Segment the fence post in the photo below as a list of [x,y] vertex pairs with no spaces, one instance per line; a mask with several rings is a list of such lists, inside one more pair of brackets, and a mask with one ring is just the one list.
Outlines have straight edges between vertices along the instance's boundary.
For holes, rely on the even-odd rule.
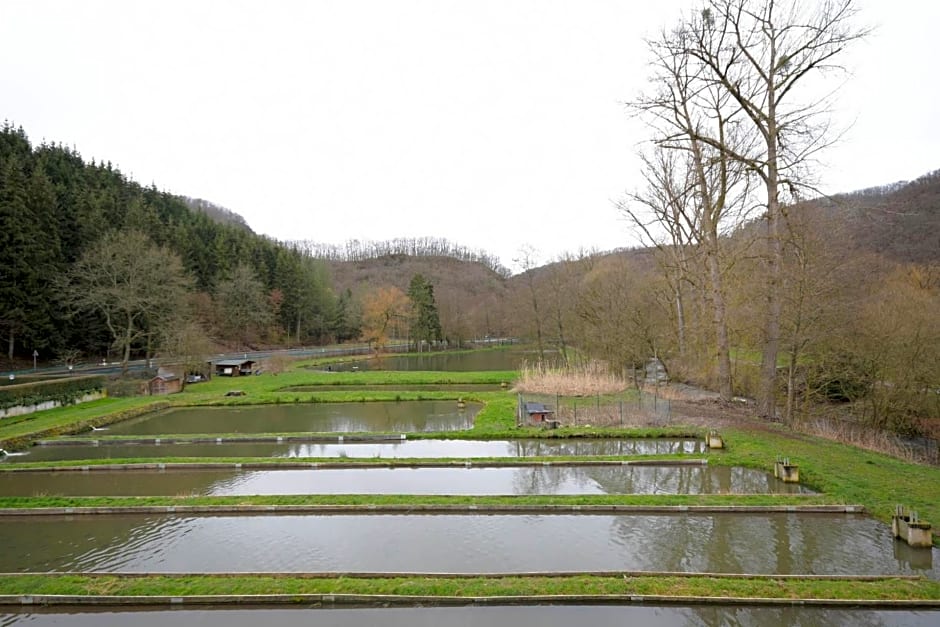
[[619,402],[620,420],[620,426],[623,427],[623,417],[624,419],[623,412],[623,401],[622,398]]

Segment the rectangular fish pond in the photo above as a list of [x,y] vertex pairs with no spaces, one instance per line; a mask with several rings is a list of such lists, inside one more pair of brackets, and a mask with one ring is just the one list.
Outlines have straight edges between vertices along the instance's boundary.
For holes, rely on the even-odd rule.
[[331,364],[323,366],[315,366],[317,370],[346,372],[359,370],[366,371],[448,371],[457,372],[480,371],[505,371],[518,370],[525,361],[534,362],[539,360],[537,351],[512,349],[503,350],[439,352],[417,355],[413,354],[401,355],[382,355],[372,358]]
[[85,472],[0,472],[0,496],[62,495],[67,496],[168,496],[187,494],[222,496],[245,495],[338,494],[565,495],[634,494],[737,494],[805,493],[810,491],[797,484],[785,483],[764,472],[750,469],[700,465],[582,466],[537,466],[516,467],[438,468],[432,467],[229,470],[214,469],[150,471],[97,469]]
[[32,608],[0,610],[0,624],[39,627],[63,626],[68,627],[164,627],[169,623],[207,627],[310,627],[360,627],[368,625],[387,627],[489,627],[509,625],[516,627],[569,627],[580,624],[596,627],[623,627],[629,625],[648,627],[664,627],[708,625],[734,625],[740,627],[826,627],[863,625],[867,627],[934,627],[940,623],[940,610],[876,610],[869,608],[793,607],[772,607],[710,604],[693,606],[644,604],[640,605],[614,606],[608,605],[414,607],[392,608],[345,608],[311,609],[305,606],[275,608],[205,607],[158,611],[148,607],[94,608]]
[[[154,457],[244,457],[393,459],[398,458],[452,458],[463,459],[505,457],[516,458],[570,456],[621,456],[687,454],[701,454],[707,451],[704,441],[687,438],[605,439],[584,438],[499,440],[447,440],[437,439],[376,441],[351,439],[309,442],[283,441],[253,441],[187,442],[154,444],[156,438],[147,438],[148,444],[120,443],[103,439],[88,443],[63,439],[0,458],[0,463],[16,463],[46,461]],[[111,431],[84,435],[90,437]]]
[[468,403],[460,409],[455,401],[426,400],[422,401],[362,402],[260,405],[254,406],[199,407],[176,408],[149,414],[111,425],[106,433],[114,435],[140,435],[232,433],[336,432],[430,432],[464,430],[472,427],[474,417],[483,406],[478,403]]
[[851,575],[920,574],[940,579],[940,551],[933,549],[913,553],[899,548],[886,525],[860,514],[704,514],[619,514],[369,515],[144,515],[10,516],[0,518],[0,572],[97,571],[132,572],[398,572],[480,573],[543,571],[660,571],[774,574],[822,574]]

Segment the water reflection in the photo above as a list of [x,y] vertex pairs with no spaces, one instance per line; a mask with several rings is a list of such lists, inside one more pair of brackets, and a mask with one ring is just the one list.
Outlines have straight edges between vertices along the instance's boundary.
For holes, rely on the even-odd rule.
[[328,368],[334,371],[374,370],[397,371],[501,371],[518,370],[524,361],[533,362],[539,360],[537,351],[513,350],[494,350],[490,351],[451,352],[430,353],[421,355],[386,355],[371,359],[361,360],[332,364],[328,366],[318,366],[317,369],[324,370]]
[[406,432],[464,430],[472,427],[474,415],[482,408],[482,404],[470,403],[464,408],[458,408],[454,401],[402,401],[392,402],[325,403],[226,407],[194,407],[173,409],[132,419],[109,427],[109,435],[143,435],[156,436],[169,434],[324,432]]
[[0,552],[0,571],[120,571],[131,572],[332,571],[487,572],[622,570],[802,574],[921,574],[940,579],[936,548],[930,569],[894,560],[893,541],[887,526],[860,515],[738,514],[664,515],[420,515],[112,516],[5,519],[0,522],[0,533],[6,550]]
[[940,622],[940,611],[895,611],[852,608],[763,607],[749,606],[627,606],[586,605],[582,606],[532,606],[314,609],[304,606],[277,608],[214,608],[155,610],[148,608],[122,608],[118,610],[35,608],[8,611],[0,616],[0,625],[30,625],[34,627],[64,626],[71,627],[123,627],[131,623],[137,627],[162,627],[171,621],[178,624],[208,627],[253,627],[260,624],[270,627],[295,627],[314,624],[320,627],[359,627],[365,625],[381,625],[385,627],[492,627],[496,625],[511,625],[515,627],[569,627],[578,623],[597,627],[622,627],[627,624],[660,627],[738,626],[743,627],[900,627],[933,627]]
[[340,384],[306,385],[289,386],[278,390],[284,392],[313,392],[336,391],[441,391],[454,392],[458,391],[473,392],[490,392],[504,390],[501,384],[397,384],[391,385],[387,384],[383,385],[344,385]]
[[425,440],[400,440],[377,442],[352,441],[336,442],[246,442],[151,444],[110,444],[105,441],[97,445],[85,444],[36,446],[14,457],[0,459],[11,463],[62,460],[156,457],[215,457],[362,458],[448,458],[469,459],[487,457],[626,456],[665,454],[703,454],[706,449],[704,442],[692,439],[537,439],[507,441],[453,440],[429,439]]
[[512,468],[384,468],[245,470],[214,470],[121,471],[0,473],[0,496],[66,495],[71,496],[131,496],[195,494],[221,496],[245,495],[330,494],[450,494],[469,495],[638,494],[798,493],[807,491],[802,486],[781,482],[768,473],[742,468],[695,466],[616,466],[576,467],[535,466]]

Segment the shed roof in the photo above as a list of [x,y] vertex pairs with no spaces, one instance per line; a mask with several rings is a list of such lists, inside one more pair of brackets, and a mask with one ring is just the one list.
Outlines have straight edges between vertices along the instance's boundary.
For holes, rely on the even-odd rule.
[[539,413],[553,413],[553,410],[549,407],[542,403],[532,402],[525,402],[525,408],[526,412],[530,414]]
[[216,366],[229,367],[240,367],[244,365],[251,364],[255,363],[254,360],[242,359],[230,359],[228,360],[221,360],[213,362]]

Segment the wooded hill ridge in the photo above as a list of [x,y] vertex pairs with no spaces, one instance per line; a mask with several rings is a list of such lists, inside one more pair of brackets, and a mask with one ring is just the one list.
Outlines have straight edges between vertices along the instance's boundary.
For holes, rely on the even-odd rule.
[[[0,131],[0,325],[9,364],[39,351],[42,360],[72,361],[103,356],[160,355],[197,360],[216,349],[298,345],[351,340],[370,341],[377,349],[392,336],[416,339],[417,302],[439,317],[439,336],[453,345],[481,336],[517,336],[533,340],[541,352],[553,348],[566,359],[598,358],[627,371],[657,354],[676,378],[710,386],[714,381],[708,286],[699,247],[688,245],[678,251],[688,264],[681,281],[688,299],[681,312],[676,310],[673,260],[678,250],[661,245],[557,258],[542,264],[533,254],[525,272],[511,276],[493,256],[432,237],[365,243],[352,238],[345,247],[278,241],[253,233],[243,218],[208,201],[175,196],[131,181],[109,163],[85,163],[76,150],[46,143],[33,147],[23,130],[6,123]],[[781,369],[787,372],[784,394],[792,408],[807,400],[865,401],[866,419],[901,430],[920,431],[937,420],[940,408],[940,311],[940,170],[916,180],[797,203],[786,210],[788,234],[784,273]],[[755,307],[761,293],[761,216],[722,234],[729,333],[734,349],[734,393],[752,395],[757,375],[754,356],[762,339]],[[138,264],[149,273],[119,296],[100,289],[101,268],[125,269]]]

